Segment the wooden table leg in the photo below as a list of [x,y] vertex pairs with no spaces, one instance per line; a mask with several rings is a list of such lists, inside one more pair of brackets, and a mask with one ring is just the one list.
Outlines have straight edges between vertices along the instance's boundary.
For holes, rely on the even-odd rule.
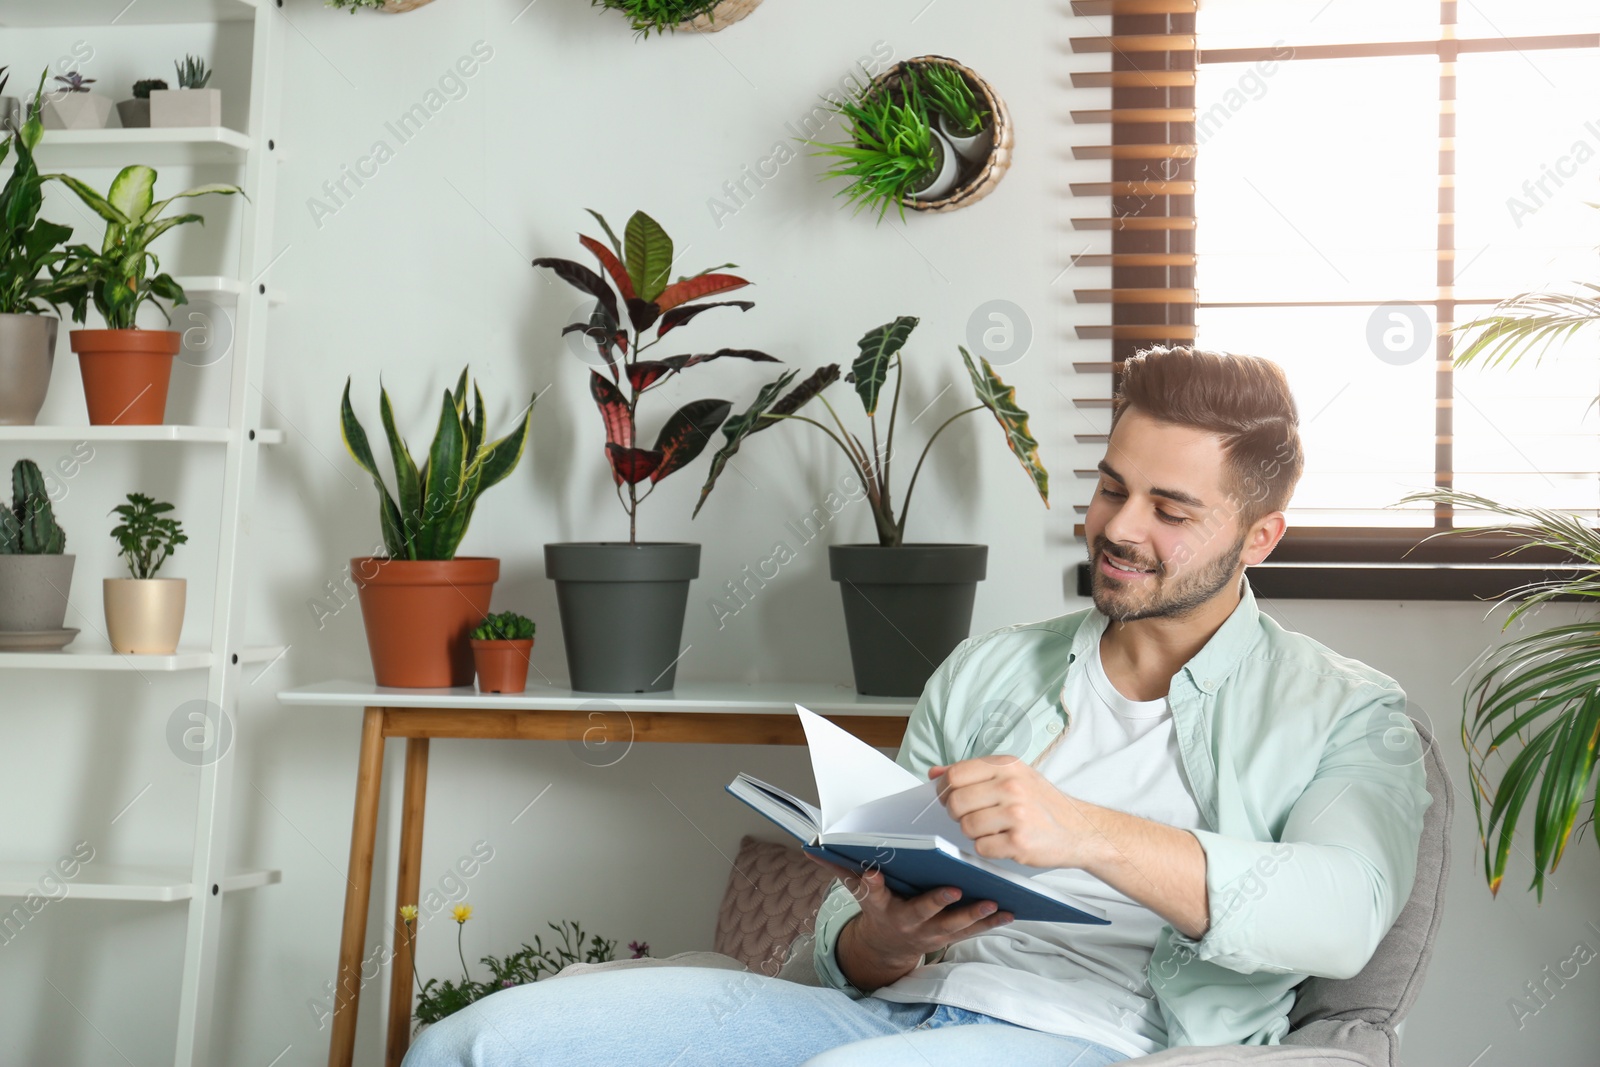
[[367,924],[384,751],[384,708],[367,706],[364,714],[345,901],[329,1054],[329,1067],[352,1067],[363,958],[363,945]]
[[[418,905],[429,748],[427,738],[412,738],[407,741],[396,901],[400,905]],[[399,1067],[409,1047],[413,998],[413,946],[406,926],[396,914],[394,918],[395,938],[392,966],[386,1057],[386,1067]]]

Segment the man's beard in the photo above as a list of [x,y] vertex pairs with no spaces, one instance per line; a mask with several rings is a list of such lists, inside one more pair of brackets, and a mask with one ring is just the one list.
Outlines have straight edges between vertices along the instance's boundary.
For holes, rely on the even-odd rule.
[[1116,621],[1129,622],[1147,618],[1180,618],[1189,614],[1223,590],[1234,580],[1245,538],[1242,532],[1237,541],[1224,553],[1200,567],[1184,567],[1176,574],[1168,574],[1166,565],[1159,566],[1155,575],[1138,581],[1152,586],[1153,593],[1135,591],[1133,582],[1123,582],[1105,575],[1100,568],[1100,551],[1113,548],[1107,540],[1100,537],[1090,555],[1090,578],[1091,596],[1095,606],[1101,613]]

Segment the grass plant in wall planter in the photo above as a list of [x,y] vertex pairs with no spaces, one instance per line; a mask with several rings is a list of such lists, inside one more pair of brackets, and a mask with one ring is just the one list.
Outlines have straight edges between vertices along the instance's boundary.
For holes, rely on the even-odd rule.
[[[724,467],[747,437],[789,418],[817,426],[844,451],[871,507],[879,543],[829,546],[831,578],[840,583],[857,690],[864,695],[917,697],[935,668],[969,632],[977,582],[986,576],[987,545],[975,544],[907,543],[904,538],[909,507],[921,468],[939,434],[962,417],[987,408],[997,419],[1010,447],[1048,508],[1048,477],[1028,427],[1028,413],[1016,405],[1013,389],[1000,380],[986,358],[976,364],[964,347],[959,349],[978,402],[946,418],[930,435],[913,469],[897,514],[892,493],[898,411],[904,373],[901,352],[919,319],[905,315],[868,332],[858,343],[859,352],[844,380],[852,384],[870,422],[870,446],[848,430],[823,392],[840,377],[838,365],[825,366],[783,399],[776,398],[793,374],[772,382],[749,410],[729,420],[723,429],[727,441],[715,456],[695,513],[703,506]],[[880,441],[877,413],[889,370],[896,374],[886,430]],[[827,410],[834,428],[797,412],[815,396]]]
[[150,302],[166,317],[157,297],[179,304],[188,302],[182,287],[160,268],[160,262],[149,246],[174,226],[205,221],[199,213],[161,217],[176,200],[212,194],[244,194],[242,189],[232,184],[206,184],[156,202],[153,195],[158,173],[145,165],[123,167],[104,196],[74,176],[62,173],[46,175],[44,179],[61,181],[107,224],[99,250],[83,243],[68,246],[64,260],[51,271],[56,282],[66,288],[60,299],[71,305],[73,322],[85,323],[91,302],[106,328],[71,330],[69,340],[79,359],[91,425],[153,425],[163,423],[173,358],[180,349],[181,333],[173,330],[145,330],[136,325],[140,308]]
[[39,218],[42,202],[42,179],[32,155],[44,134],[40,114],[43,75],[22,126],[0,143],[0,164],[13,157],[12,170],[0,192],[0,425],[33,425],[44,403],[52,371],[60,321],[44,305],[66,302],[74,286],[46,274],[62,261],[72,228]]
[[0,509],[0,648],[11,650],[59,649],[72,641],[77,629],[63,629],[75,557],[65,553],[66,534],[56,522],[42,473],[33,460],[21,459],[12,469],[12,495],[10,504]]
[[403,13],[408,12],[432,2],[432,0],[326,0],[325,6],[344,9],[354,12],[363,8],[385,13]]
[[652,33],[659,35],[677,31],[715,32],[748,16],[759,4],[761,0],[591,0],[592,6],[620,12],[625,16],[638,36],[647,37]]
[[380,388],[380,416],[391,454],[397,492],[390,495],[364,431],[351,406],[348,379],[341,403],[341,434],[352,457],[372,479],[378,491],[384,555],[351,559],[351,577],[356,582],[376,683],[384,687],[431,688],[472,685],[475,667],[468,632],[486,617],[500,565],[499,558],[456,556],[480,495],[512,474],[527,447],[534,398],[522,412],[520,422],[503,438],[487,441],[483,395],[474,382],[468,407],[468,371],[464,368],[453,391],[444,391],[433,441],[420,468],[399,434],[386,390]]
[[128,494],[127,502],[112,509],[121,521],[111,531],[130,572],[130,578],[105,578],[103,594],[108,637],[114,652],[126,654],[173,654],[177,649],[185,613],[186,579],[155,577],[177,546],[188,541],[179,521],[169,516],[174,506],[138,492]]
[[525,689],[536,625],[529,619],[513,611],[486,616],[472,631],[470,640],[476,671],[479,691],[485,693],[522,693]]
[[580,243],[598,259],[606,278],[578,262],[550,257],[533,260],[598,302],[588,321],[567,325],[562,333],[582,333],[594,342],[611,376],[592,370],[588,381],[606,430],[605,451],[619,501],[630,519],[627,542],[556,543],[545,545],[547,575],[555,581],[572,688],[585,691],[654,692],[673,688],[690,581],[699,576],[699,543],[638,541],[637,509],[663,479],[693,462],[733,407],[726,399],[703,399],[683,405],[664,422],[652,445],[644,446],[637,420],[639,401],[691,366],[726,358],[778,363],[764,351],[724,348],[708,353],[655,356],[650,350],[707,310],[722,307],[752,308],[753,302],[708,299],[749,285],[744,278],[720,272],[727,264],[669,282],[674,243],[657,222],[642,211],[633,214],[620,241],[604,218],[593,212],[610,244],[580,234]]

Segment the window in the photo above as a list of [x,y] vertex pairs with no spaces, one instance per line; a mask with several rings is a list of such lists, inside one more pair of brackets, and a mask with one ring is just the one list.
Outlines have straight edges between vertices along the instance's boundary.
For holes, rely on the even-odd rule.
[[[1108,0],[1074,5],[1079,14],[1100,15],[1113,68],[1130,69],[1112,88],[1112,143],[1144,143],[1132,165],[1187,183],[1167,189],[1149,182],[1073,191],[1109,193],[1113,252],[1084,259],[1112,266],[1112,289],[1079,291],[1079,298],[1111,303],[1113,340],[1113,364],[1155,339],[1266,356],[1285,366],[1300,407],[1308,467],[1289,510],[1290,531],[1264,570],[1322,565],[1322,572],[1280,576],[1284,595],[1310,595],[1333,579],[1347,596],[1353,581],[1389,597],[1407,574],[1411,596],[1492,595],[1535,576],[1488,560],[1515,542],[1499,538],[1445,537],[1418,546],[1429,533],[1498,521],[1429,504],[1392,507],[1406,493],[1439,485],[1600,518],[1600,361],[1594,335],[1582,335],[1540,366],[1451,368],[1452,326],[1476,318],[1504,298],[1578,279],[1599,280],[1600,193],[1600,13],[1574,0],[1336,0],[1212,0],[1199,9],[1184,0]],[[1169,265],[1118,258],[1127,237],[1159,233]],[[1151,72],[1164,79],[1192,69],[1192,85],[1157,88],[1136,80]],[[1089,38],[1073,39],[1077,51],[1102,51]],[[1117,197],[1160,188],[1172,197]],[[1150,109],[1152,93],[1166,94],[1161,112]]]

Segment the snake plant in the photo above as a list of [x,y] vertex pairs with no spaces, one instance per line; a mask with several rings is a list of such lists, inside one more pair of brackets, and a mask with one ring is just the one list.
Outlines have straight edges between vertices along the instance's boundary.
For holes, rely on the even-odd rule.
[[51,501],[40,469],[33,460],[23,459],[17,461],[12,470],[12,501],[10,507],[0,507],[0,555],[58,555],[65,552],[66,534],[55,521]]
[[517,465],[529,439],[535,395],[523,411],[520,423],[507,436],[486,443],[484,405],[481,390],[473,383],[473,406],[467,406],[468,371],[464,367],[453,392],[445,391],[433,442],[420,470],[397,430],[387,390],[380,387],[380,415],[392,456],[397,492],[391,495],[380,474],[366,434],[351,405],[348,377],[341,405],[341,433],[349,453],[370,476],[380,495],[380,521],[387,557],[399,560],[453,560],[481,493],[505,479]]
[[[958,346],[979,403],[950,415],[929,437],[913,470],[897,517],[891,491],[892,460],[895,455],[894,437],[904,371],[900,353],[920,319],[905,315],[867,332],[858,343],[858,354],[844,380],[853,384],[870,422],[871,450],[847,429],[822,392],[841,377],[837,363],[823,367],[781,399],[776,398],[797,372],[789,372],[764,388],[751,408],[726,422],[722,429],[728,439],[713,461],[694,513],[698,514],[722,470],[747,437],[789,418],[816,425],[845,452],[870,504],[881,546],[903,545],[909,505],[921,467],[938,436],[957,419],[985,408],[991,411],[1005,432],[1008,443],[1048,509],[1048,475],[1037,454],[1038,446],[1028,427],[1028,413],[1016,405],[1014,389],[1001,381],[987,359],[980,357],[981,370],[964,347]],[[880,450],[876,413],[889,370],[896,372],[887,430]],[[797,413],[814,396],[826,407],[839,433],[822,423]]]

